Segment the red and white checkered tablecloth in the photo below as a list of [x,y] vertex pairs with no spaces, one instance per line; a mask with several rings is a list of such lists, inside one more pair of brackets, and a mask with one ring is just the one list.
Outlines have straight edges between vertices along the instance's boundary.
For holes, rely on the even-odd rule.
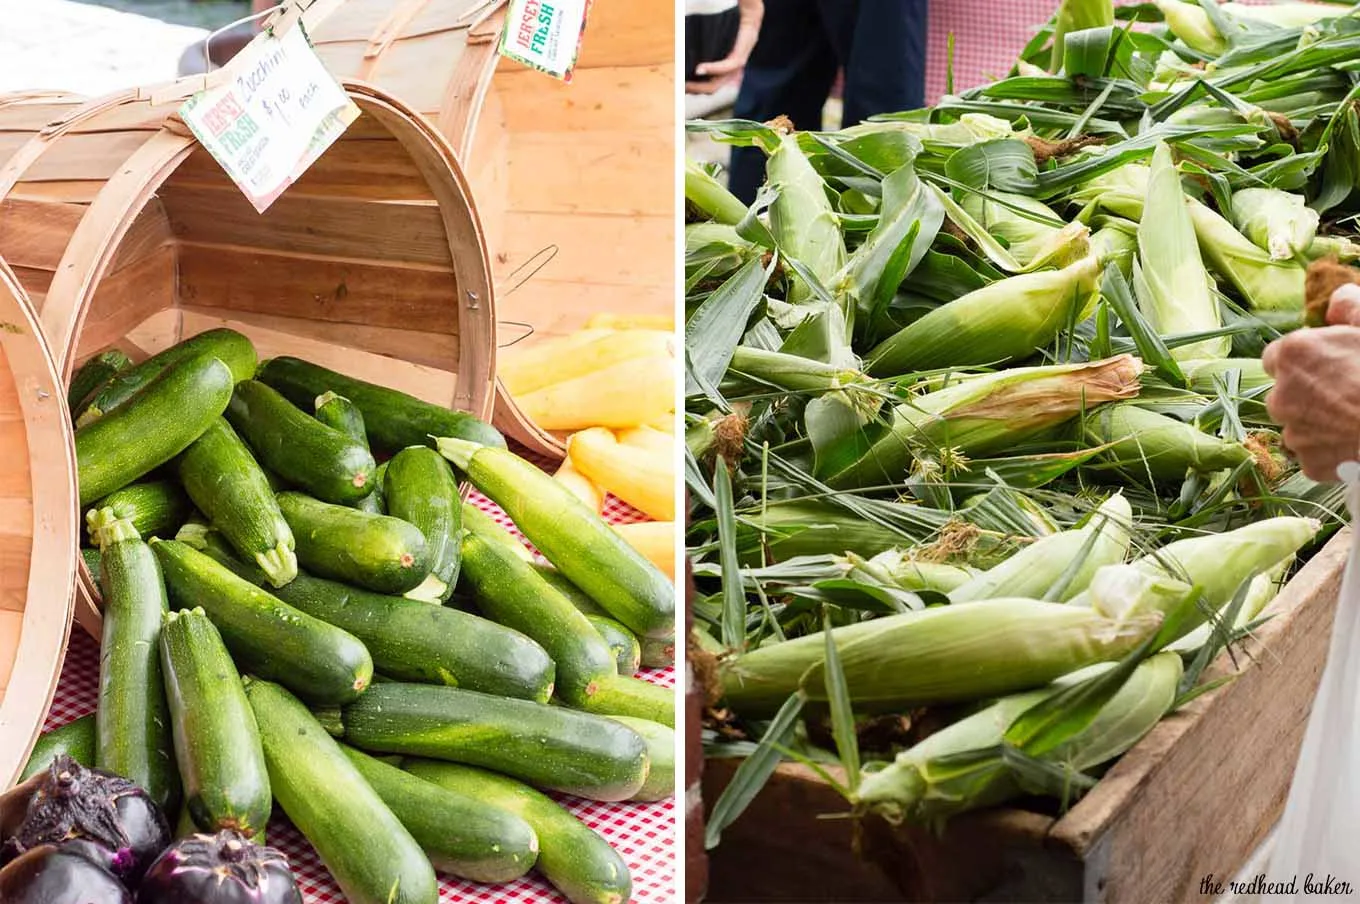
[[[643,804],[596,802],[555,794],[582,821],[603,835],[619,852],[633,873],[633,904],[671,904],[677,899],[675,862],[677,853],[674,800]],[[79,628],[73,630],[61,679],[44,730],[53,728],[96,711],[99,667],[99,645]],[[340,904],[346,900],[310,845],[277,808],[267,831],[270,845],[279,848],[290,858],[306,904]],[[440,875],[440,904],[565,904],[565,899],[536,873],[532,873],[511,883],[492,886]],[[612,523],[626,523],[646,520],[645,516],[614,497],[608,497],[603,516]],[[664,687],[675,687],[675,669],[642,669],[638,676]],[[475,491],[471,501],[512,531],[514,526],[500,508]]]

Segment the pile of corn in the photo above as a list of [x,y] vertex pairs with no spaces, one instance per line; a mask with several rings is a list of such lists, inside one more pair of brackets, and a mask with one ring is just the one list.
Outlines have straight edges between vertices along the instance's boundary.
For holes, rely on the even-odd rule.
[[[1110,0],[1065,0],[1005,79],[944,98],[936,108],[885,116],[835,133],[793,133],[786,123],[694,122],[691,129],[766,152],[768,180],[751,208],[730,195],[715,172],[687,166],[687,463],[700,667],[710,698],[708,755],[747,757],[709,823],[710,847],[783,757],[845,766],[844,793],[857,809],[929,824],[1029,792],[1070,800],[1166,715],[1209,686],[1199,678],[1207,662],[1252,632],[1282,582],[1339,524],[1340,490],[1307,480],[1287,457],[1264,403],[1271,385],[1259,357],[1270,340],[1304,325],[1305,275],[1311,260],[1360,256],[1347,226],[1360,205],[1360,13],[1348,5],[1251,5],[1171,0],[1113,10]],[[883,715],[896,716],[893,736],[882,738]]]
[[674,444],[676,342],[671,318],[597,313],[578,331],[522,346],[516,343],[503,351],[497,374],[522,411],[543,429],[566,434],[568,454],[554,476],[597,513],[602,511],[606,493],[612,493],[654,520],[614,526],[620,535],[674,580],[675,496]]

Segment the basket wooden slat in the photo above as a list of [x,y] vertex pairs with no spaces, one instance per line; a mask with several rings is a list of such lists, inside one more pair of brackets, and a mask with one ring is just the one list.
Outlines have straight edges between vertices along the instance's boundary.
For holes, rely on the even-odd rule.
[[[469,187],[448,145],[425,119],[385,92],[354,80],[344,84],[364,115],[266,213],[258,214],[178,119],[175,111],[202,80],[193,80],[95,99],[27,95],[0,97],[0,253],[13,255],[14,273],[36,308],[64,379],[87,357],[116,345],[138,360],[200,331],[227,324],[251,337],[263,358],[288,353],[489,419],[494,401],[495,309],[490,262]],[[97,591],[82,573],[81,623],[97,631]]]

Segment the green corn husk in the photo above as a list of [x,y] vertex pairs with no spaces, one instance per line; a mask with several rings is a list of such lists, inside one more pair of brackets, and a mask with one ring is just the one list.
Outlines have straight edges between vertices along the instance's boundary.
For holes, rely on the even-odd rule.
[[1183,480],[1188,471],[1208,473],[1234,467],[1251,458],[1250,453],[1243,445],[1219,439],[1177,419],[1129,404],[1103,406],[1084,421],[1084,433],[1087,441],[1096,445],[1113,444],[1102,457],[1135,479],[1149,479],[1156,482]]
[[905,478],[915,450],[946,448],[974,457],[1013,447],[1106,402],[1136,397],[1144,363],[1129,354],[1100,361],[1013,369],[967,378],[895,407],[890,429],[849,461],[831,460],[821,478],[833,488],[849,488],[899,482]]
[[847,140],[881,132],[900,131],[919,139],[927,150],[947,152],[990,140],[1018,137],[1024,133],[1018,133],[1009,121],[988,114],[974,113],[964,113],[957,121],[949,123],[922,122],[903,119],[887,119],[871,120],[845,129],[840,132]]
[[1201,251],[1213,270],[1228,280],[1253,309],[1260,311],[1302,311],[1304,303],[1305,268],[1293,260],[1276,260],[1267,252],[1234,228],[1230,222],[1200,202],[1192,200],[1187,204]]
[[1267,252],[1272,260],[1292,260],[1295,256],[1306,252],[1316,236],[1320,218],[1318,212],[1306,206],[1306,200],[1303,196],[1276,189],[1244,188],[1235,192],[1231,199],[1231,224],[1256,245]]
[[1136,235],[1136,223],[1131,230],[1113,225],[1104,226],[1092,233],[1090,240],[1090,252],[1103,263],[1114,263],[1126,279],[1131,279],[1133,261],[1137,255],[1138,245]]
[[[1285,575],[1295,562],[1295,556],[1290,555],[1268,571],[1256,576],[1252,581],[1236,618],[1230,628],[1239,629],[1250,624],[1278,594]],[[1166,649],[1183,654],[1195,652],[1210,640],[1214,627],[1206,622],[1170,645]]]
[[1338,236],[1318,236],[1309,244],[1304,256],[1310,261],[1329,257],[1334,258],[1343,263],[1348,263],[1360,260],[1360,244],[1344,237]]
[[947,523],[949,515],[936,509],[906,504],[890,504],[891,510],[918,525],[908,536],[865,519],[835,504],[815,499],[796,499],[771,503],[762,510],[746,514],[738,526],[738,551],[744,564],[758,563],[762,554],[762,543],[774,561],[782,561],[801,556],[854,553],[866,559],[912,541],[925,542]]
[[1054,28],[1053,49],[1049,67],[1049,72],[1058,73],[1063,68],[1065,40],[1067,34],[1086,29],[1114,25],[1114,10],[1112,0],[1063,0],[1054,16]]
[[1009,559],[949,593],[950,603],[970,603],[1002,596],[1044,599],[1076,561],[1081,562],[1062,591],[1051,599],[1063,603],[1086,590],[1096,571],[1103,566],[1121,563],[1127,554],[1131,538],[1132,510],[1127,500],[1117,493],[1108,498],[1082,527],[1061,532],[1039,540]]
[[1027,267],[1037,260],[1046,259],[1059,266],[1065,266],[1084,256],[1089,243],[1086,237],[1086,230],[1079,224],[1052,225],[1064,222],[1054,211],[1042,202],[1024,195],[994,191],[985,196],[975,192],[966,193],[959,203],[963,210],[990,235],[1005,241],[1009,252],[1022,267]]
[[685,171],[685,195],[687,202],[716,222],[733,226],[739,224],[746,215],[747,207],[718,180],[699,164],[687,157]]
[[993,283],[935,309],[879,344],[867,356],[866,369],[871,375],[882,377],[955,366],[990,365],[1028,356],[1051,342],[1063,328],[1087,318],[1097,298],[1101,262],[1093,256],[1089,256],[1063,269],[1016,275]]
[[977,574],[970,568],[949,564],[922,560],[915,557],[913,552],[899,549],[891,549],[878,554],[868,560],[868,565],[876,573],[884,576],[901,589],[913,592],[928,591],[947,594],[972,580]]
[[1180,0],[1154,0],[1155,4],[1162,13],[1172,34],[1193,50],[1211,56],[1218,56],[1228,49],[1228,42],[1215,28],[1207,13],[1195,2],[1184,2]]
[[[728,370],[791,392],[824,392],[852,388],[873,382],[861,372],[795,355],[746,346],[736,346]],[[869,412],[878,408],[876,400]]]
[[[1111,668],[1113,664],[1100,664],[1075,672],[1042,689],[1009,696],[937,732],[903,753],[884,769],[866,773],[855,795],[856,803],[895,824],[905,821],[933,826],[958,813],[998,804],[1021,794],[1023,789],[997,753],[994,759],[960,765],[955,756],[999,748],[1010,725],[1028,709],[1068,687]],[[1173,653],[1159,653],[1140,663],[1120,689],[1110,699],[1086,728],[1041,759],[1081,772],[1103,764],[1133,747],[1172,707],[1183,672],[1182,660]]]
[[[832,280],[844,265],[846,252],[838,218],[827,195],[825,183],[800,148],[795,134],[780,134],[780,145],[771,153],[767,162],[767,185],[778,193],[769,210],[770,228],[781,250],[807,267],[829,290],[834,291]],[[812,290],[800,279],[793,277],[788,299],[793,304],[812,298]]]
[[[960,606],[931,607],[832,630],[851,699],[857,711],[891,711],[916,706],[983,699],[1044,685],[1082,666],[1123,657],[1160,627],[1161,613],[1141,613],[1129,618],[1108,616],[1101,609],[1007,597]],[[798,688],[814,701],[827,700],[823,662],[826,638],[820,633],[756,649],[732,660],[723,673],[724,696],[735,711],[751,718],[774,711]]]
[[1189,361],[1180,363],[1182,373],[1188,379],[1190,391],[1206,397],[1215,398],[1217,393],[1216,378],[1233,371],[1238,371],[1238,390],[1243,395],[1252,391],[1252,398],[1238,398],[1238,413],[1243,419],[1266,424],[1273,423],[1266,408],[1265,395],[1257,392],[1263,388],[1273,386],[1274,380],[1265,372],[1263,364],[1259,358],[1228,358],[1203,361]]
[[[1141,309],[1158,333],[1164,336],[1214,330],[1222,327],[1218,306],[1210,290],[1211,282],[1196,243],[1195,230],[1169,146],[1163,143],[1156,148],[1149,174],[1146,199],[1138,233],[1139,254],[1134,266],[1134,287]],[[1178,360],[1226,357],[1232,344],[1227,336],[1176,347],[1170,354]]]

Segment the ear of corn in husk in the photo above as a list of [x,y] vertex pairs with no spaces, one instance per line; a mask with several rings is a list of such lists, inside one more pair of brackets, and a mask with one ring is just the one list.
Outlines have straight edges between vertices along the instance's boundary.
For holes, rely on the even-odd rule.
[[[1091,666],[1071,674],[1042,689],[1003,697],[985,708],[937,732],[899,755],[884,769],[866,773],[856,793],[855,802],[893,822],[935,824],[955,814],[1003,802],[1023,792],[1020,783],[1004,766],[999,751],[994,757],[960,763],[960,755],[999,748],[1010,725],[1027,710],[1064,689],[1113,667],[1109,663]],[[1173,653],[1159,653],[1140,663],[1120,689],[1108,700],[1088,726],[1042,759],[1080,772],[1102,764],[1132,748],[1166,713],[1174,702],[1183,671],[1181,659]]]
[[820,499],[793,499],[772,502],[761,509],[746,516],[738,524],[739,550],[744,562],[756,561],[766,552],[777,562],[800,556],[853,553],[867,558],[910,542],[926,542],[949,522],[950,515],[937,509],[902,503],[888,503],[888,511],[902,516],[899,520],[908,524],[902,533],[863,518],[844,508]]
[[970,146],[983,141],[1017,137],[1017,132],[1008,120],[982,113],[963,113],[956,122],[944,123],[923,122],[901,119],[865,122],[845,129],[840,133],[848,139],[876,133],[898,131],[907,133],[921,140],[926,149],[944,151]]
[[[1007,597],[966,605],[926,608],[833,630],[842,672],[857,709],[881,711],[921,705],[982,699],[1043,685],[1082,666],[1122,657],[1159,628],[1162,614],[1139,612],[1127,618],[1111,618],[1099,609]],[[799,687],[811,700],[826,700],[823,635],[815,634],[759,648],[733,660],[722,678],[728,702],[740,712],[752,714],[772,711]]]
[[1080,560],[1080,565],[1054,601],[1065,602],[1085,590],[1097,570],[1103,566],[1122,562],[1128,551],[1132,513],[1130,505],[1121,494],[1116,493],[1108,498],[1090,517],[1085,525],[1043,538],[1005,561],[949,593],[950,603],[969,603],[1001,596],[1043,599],[1074,563]]
[[[1218,306],[1211,292],[1211,281],[1202,261],[1196,241],[1194,227],[1169,146],[1160,143],[1154,153],[1143,214],[1138,231],[1139,254],[1134,266],[1134,287],[1141,309],[1158,333],[1164,336],[1213,330],[1222,327]],[[1227,336],[1176,347],[1171,354],[1178,360],[1227,356],[1230,346]]]
[[[767,164],[767,183],[777,194],[768,212],[771,230],[782,252],[805,265],[829,290],[834,291],[832,280],[845,264],[845,249],[839,221],[826,192],[825,183],[799,147],[796,135],[782,133],[778,147],[770,154]],[[812,290],[800,279],[793,277],[788,301],[796,303],[812,299]]]
[[716,222],[736,226],[745,216],[748,208],[718,180],[699,164],[687,157],[685,171],[685,193],[686,201]]
[[1190,199],[1188,207],[1201,252],[1211,268],[1226,279],[1256,311],[1302,311],[1304,299],[1304,268],[1294,260],[1278,260],[1234,228],[1230,222],[1200,202]]
[[986,195],[976,192],[965,193],[958,205],[987,233],[1005,241],[1008,251],[1023,268],[1038,260],[1049,260],[1060,267],[1085,257],[1087,244],[1082,241],[1087,231],[1078,223],[1067,224],[1050,208],[1042,202],[1024,195],[995,191]]
[[1231,223],[1257,246],[1267,251],[1272,260],[1290,260],[1306,251],[1315,238],[1320,219],[1319,214],[1306,206],[1306,200],[1303,196],[1276,189],[1244,188],[1233,193],[1231,200]]
[[823,392],[848,388],[872,382],[866,375],[856,370],[777,351],[739,345],[734,351],[729,367],[730,371],[791,392]]
[[1129,403],[1104,407],[1091,413],[1084,421],[1084,430],[1088,443],[1111,446],[1102,456],[1135,479],[1150,479],[1155,482],[1181,480],[1189,470],[1205,473],[1235,467],[1251,457],[1244,445],[1220,439],[1177,419]]
[[1138,247],[1136,235],[1136,224],[1132,224],[1134,228],[1128,229],[1114,225],[1106,225],[1092,233],[1090,241],[1090,252],[1104,264],[1113,262],[1127,280],[1132,277],[1132,265],[1137,253]]
[[1054,27],[1053,50],[1048,71],[1056,73],[1062,69],[1066,35],[1072,32],[1114,24],[1114,12],[1112,0],[1062,0],[1054,17]]
[[1305,257],[1310,260],[1333,258],[1343,263],[1352,262],[1360,260],[1360,244],[1341,236],[1316,236],[1305,251]]
[[964,379],[895,407],[890,429],[864,450],[855,449],[853,457],[844,461],[827,458],[828,465],[821,475],[830,486],[842,488],[904,481],[915,450],[948,448],[973,456],[1011,447],[1055,427],[1103,403],[1137,396],[1143,365],[1140,359],[1127,354],[1100,361],[1013,369]]
[[974,579],[976,572],[969,568],[950,564],[923,560],[899,549],[891,549],[878,554],[869,559],[867,564],[877,574],[885,576],[899,588],[910,591],[931,591],[946,594]]
[[[1242,605],[1230,629],[1240,629],[1250,624],[1278,594],[1281,582],[1296,559],[1292,555],[1286,557],[1269,570],[1258,575],[1251,581]],[[1196,651],[1211,639],[1214,626],[1206,622],[1168,646],[1168,650],[1184,654]]]
[[1228,43],[1214,26],[1207,13],[1195,2],[1185,2],[1181,0],[1154,0],[1155,5],[1162,13],[1171,32],[1194,51],[1211,56],[1218,56],[1228,49]]

